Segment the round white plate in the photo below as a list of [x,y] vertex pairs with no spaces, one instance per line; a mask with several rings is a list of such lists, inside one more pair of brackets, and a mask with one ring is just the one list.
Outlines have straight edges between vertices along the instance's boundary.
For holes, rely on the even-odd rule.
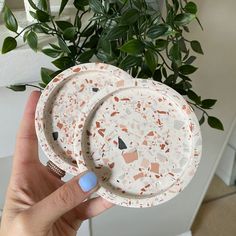
[[200,160],[202,146],[201,135],[198,121],[193,111],[184,98],[171,88],[161,83],[156,82],[152,80],[134,79],[130,80],[122,80],[97,92],[83,108],[78,117],[75,131],[74,146],[74,152],[78,163],[79,173],[88,169],[94,171],[99,178],[100,188],[97,193],[106,199],[118,205],[130,207],[149,207],[160,204],[174,197],[185,188],[192,178],[196,171]]

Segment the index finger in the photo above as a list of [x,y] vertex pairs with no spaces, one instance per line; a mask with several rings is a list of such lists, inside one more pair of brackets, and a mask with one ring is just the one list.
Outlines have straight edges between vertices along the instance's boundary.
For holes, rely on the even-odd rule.
[[14,164],[19,163],[17,162],[23,163],[38,160],[38,145],[37,138],[35,130],[35,114],[37,103],[39,99],[41,93],[38,91],[33,91],[30,96],[26,105],[23,117],[20,126],[17,136],[15,154],[14,160]]

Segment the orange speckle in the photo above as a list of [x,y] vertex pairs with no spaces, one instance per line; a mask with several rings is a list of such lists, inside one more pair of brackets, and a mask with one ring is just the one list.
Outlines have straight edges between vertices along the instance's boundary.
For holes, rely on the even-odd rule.
[[143,145],[147,145],[147,140],[144,140],[143,143]]
[[80,87],[79,92],[83,91],[85,87],[83,83]]
[[114,112],[110,114],[112,115],[110,116],[116,116],[114,115],[119,114],[119,112]]
[[165,147],[165,144],[160,144],[161,149],[162,151]]
[[159,163],[151,163],[151,167],[150,171],[152,172],[159,173]]
[[146,135],[149,136],[154,136],[154,132],[152,131],[151,131]]
[[141,178],[145,176],[144,175],[143,172],[141,172],[133,176],[134,180],[136,181],[136,180]]
[[74,69],[73,68],[73,72],[77,72],[77,73],[81,71],[81,69],[82,68],[78,67]]
[[100,123],[98,122],[96,122],[96,128],[99,128],[100,127]]
[[59,122],[58,121],[57,126],[60,130],[63,126],[63,124]]
[[158,110],[156,111],[160,114],[167,114],[167,112],[166,111],[162,111]]
[[138,159],[138,154],[136,150],[135,151],[128,153],[123,153],[122,155],[126,163],[130,163]]
[[128,132],[128,129],[127,128],[123,128],[122,131],[127,132]]

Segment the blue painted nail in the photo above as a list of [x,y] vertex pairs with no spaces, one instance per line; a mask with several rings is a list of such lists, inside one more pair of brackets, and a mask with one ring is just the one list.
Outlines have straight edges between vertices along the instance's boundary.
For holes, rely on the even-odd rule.
[[96,187],[97,183],[97,178],[95,174],[91,171],[88,171],[90,172],[86,172],[83,176],[81,176],[78,182],[81,188],[84,192],[87,192],[91,190],[95,187]]

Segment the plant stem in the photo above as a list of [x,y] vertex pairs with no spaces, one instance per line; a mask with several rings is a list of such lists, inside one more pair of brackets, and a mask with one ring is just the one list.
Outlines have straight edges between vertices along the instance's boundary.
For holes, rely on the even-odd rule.
[[32,87],[39,89],[40,91],[44,90],[40,87],[35,85],[29,84],[25,84],[25,86]]
[[203,113],[207,115],[207,118],[209,116],[207,112],[199,106],[197,104],[187,101],[188,103],[194,106],[203,112]]
[[18,33],[17,31],[16,34],[18,34],[14,37],[16,38],[20,36],[25,30],[35,25],[40,24],[41,23],[34,23],[32,24],[28,26],[27,26]]
[[166,66],[166,67],[172,71],[174,70],[166,63],[166,62],[164,58],[160,52],[158,51],[156,51],[160,57],[161,57],[163,62]]

